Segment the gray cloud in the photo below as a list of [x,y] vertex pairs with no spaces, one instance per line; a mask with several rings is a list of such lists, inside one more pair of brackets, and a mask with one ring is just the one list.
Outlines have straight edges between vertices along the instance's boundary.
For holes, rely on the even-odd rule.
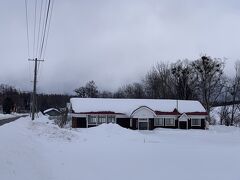
[[[138,0],[124,1],[106,0],[101,1],[95,0],[86,1],[68,0],[55,0],[54,9],[46,54],[46,61],[41,65],[40,69],[38,89],[43,92],[48,92],[71,93],[73,89],[84,84],[90,80],[95,80],[100,88],[113,90],[123,84],[140,80],[151,67],[158,61],[172,62],[176,60],[185,58],[194,59],[198,58],[201,53],[205,53],[214,57],[224,57],[228,58],[226,70],[231,75],[235,59],[240,58],[240,37],[239,39],[240,26],[239,22],[240,16],[240,3],[236,0],[225,1],[221,0],[204,1],[190,0],[174,0],[170,1],[164,0]],[[30,82],[32,75],[33,67],[27,60],[27,49],[24,1],[11,0],[3,2],[0,8],[0,19],[2,24],[0,30],[1,37],[0,46],[1,52],[0,63],[0,82],[13,84],[20,88],[30,90],[31,86]]]

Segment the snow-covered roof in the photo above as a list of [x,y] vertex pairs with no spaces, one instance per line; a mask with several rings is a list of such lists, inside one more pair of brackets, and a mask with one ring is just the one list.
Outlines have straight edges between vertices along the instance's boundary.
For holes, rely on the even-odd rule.
[[[180,114],[181,113],[202,112],[207,112],[199,101],[185,100],[180,100],[158,99],[116,99],[94,98],[71,98],[70,100],[72,107],[72,108],[75,113],[92,112],[108,112],[121,113],[130,116],[133,111],[140,107],[145,106],[153,110],[153,111],[164,112],[174,112],[176,108]],[[178,108],[177,109],[177,104],[178,104]]]
[[44,114],[50,112],[50,111],[54,111],[61,112],[57,109],[54,108],[50,108],[48,109],[43,112]]

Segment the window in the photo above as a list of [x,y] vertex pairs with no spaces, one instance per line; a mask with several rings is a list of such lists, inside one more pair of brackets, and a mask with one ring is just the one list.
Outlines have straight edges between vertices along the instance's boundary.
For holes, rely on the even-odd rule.
[[89,115],[88,118],[88,124],[93,125],[105,123],[116,123],[115,116],[111,115],[107,116],[108,115],[97,115],[93,116]]
[[108,116],[107,117],[107,123],[115,123],[115,116],[110,116],[112,115]]
[[99,116],[98,119],[98,124],[106,123],[106,116]]
[[154,121],[154,126],[164,126],[164,118],[155,118]]
[[89,116],[88,119],[88,124],[97,124],[97,116]]
[[191,122],[192,126],[201,126],[201,119],[192,119]]
[[175,126],[175,119],[173,118],[165,118],[165,126]]

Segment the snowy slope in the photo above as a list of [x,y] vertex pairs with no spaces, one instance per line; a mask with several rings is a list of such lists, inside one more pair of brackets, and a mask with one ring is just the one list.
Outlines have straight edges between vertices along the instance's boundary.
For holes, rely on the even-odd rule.
[[36,121],[32,122],[29,118],[22,118],[12,123],[7,124],[0,127],[0,179],[15,180],[37,179],[46,180],[76,180],[80,179],[87,180],[117,180],[130,179],[137,180],[150,179],[179,180],[211,180],[215,179],[222,180],[240,180],[239,170],[240,156],[240,128],[219,126],[211,127],[209,131],[199,130],[183,130],[157,129],[153,131],[135,131],[122,128],[115,124],[104,124],[97,127],[86,129],[60,129],[56,126],[50,123],[45,117],[41,117]]
[[80,112],[103,111],[112,111],[116,113],[123,113],[129,116],[130,116],[133,111],[138,108],[142,106],[146,106],[155,111],[172,112],[176,108],[178,103],[178,110],[180,113],[187,112],[206,112],[204,108],[201,104],[201,103],[197,101],[181,100],[176,101],[178,100],[156,99],[118,99],[86,98],[71,98],[72,109],[77,113]]

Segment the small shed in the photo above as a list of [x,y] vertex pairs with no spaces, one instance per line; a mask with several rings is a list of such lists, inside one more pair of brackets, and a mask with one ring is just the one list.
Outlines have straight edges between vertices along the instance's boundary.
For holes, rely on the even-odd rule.
[[43,112],[43,114],[48,116],[50,120],[51,119],[55,119],[61,115],[61,113],[58,109],[52,108],[48,109]]

